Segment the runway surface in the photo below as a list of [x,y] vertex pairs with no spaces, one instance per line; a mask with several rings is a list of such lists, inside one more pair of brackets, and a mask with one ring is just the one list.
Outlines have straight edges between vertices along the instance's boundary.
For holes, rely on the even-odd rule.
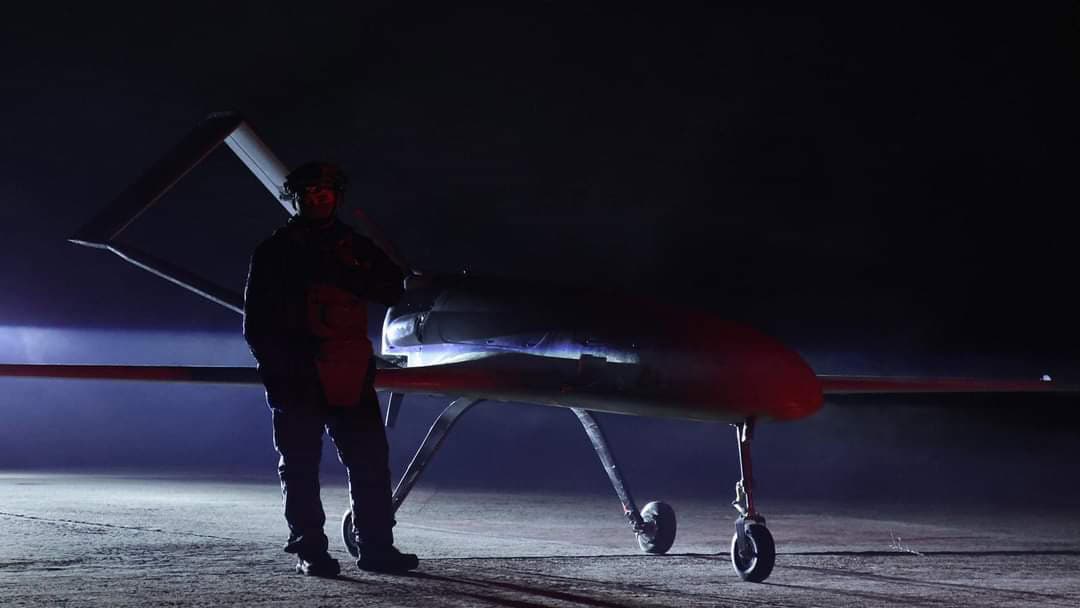
[[741,583],[734,574],[727,556],[733,516],[726,495],[715,503],[667,496],[679,515],[679,533],[674,547],[667,557],[640,554],[615,497],[602,494],[579,496],[474,493],[417,487],[398,515],[397,545],[422,556],[421,570],[410,576],[369,575],[354,569],[338,538],[338,520],[347,502],[343,486],[324,486],[332,553],[342,560],[346,576],[332,581],[294,575],[290,556],[280,551],[285,535],[278,487],[272,482],[196,478],[0,473],[0,606],[511,606],[950,606],[1080,606],[1080,514],[1074,509],[873,505],[844,506],[760,501],[780,551],[775,571],[766,584]]

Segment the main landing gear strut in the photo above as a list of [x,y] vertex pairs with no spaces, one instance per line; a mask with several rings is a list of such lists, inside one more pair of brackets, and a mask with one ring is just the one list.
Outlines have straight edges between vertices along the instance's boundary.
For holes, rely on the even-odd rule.
[[[664,502],[652,501],[639,511],[624,480],[599,424],[590,412],[583,409],[571,408],[583,426],[622,504],[624,512],[642,550],[652,554],[662,554],[668,551],[674,542],[677,528],[674,510]],[[394,491],[392,501],[394,512],[399,508],[443,442],[453,426],[463,414],[483,400],[471,398],[459,398],[450,404],[436,419]],[[351,511],[346,511],[342,519],[342,538],[349,553],[355,557],[359,554],[354,535]]]
[[[464,413],[483,400],[474,398],[462,397],[452,402],[439,416],[432,425],[396,487],[392,496],[392,509],[396,512],[438,450],[453,426]],[[351,509],[343,514],[341,534],[347,550],[353,557],[359,557],[359,551],[354,533]]]
[[[775,544],[764,517],[757,512],[754,505],[751,450],[755,421],[751,418],[735,426],[738,445],[741,477],[736,486],[736,497],[732,504],[739,513],[731,543],[731,561],[736,572],[744,581],[763,582],[771,573],[775,563]],[[639,511],[610,449],[599,423],[589,411],[571,407],[586,432],[622,505],[624,513],[641,549],[648,554],[664,554],[672,547],[676,535],[677,524],[674,510],[667,503],[652,501]],[[399,508],[442,444],[451,429],[464,413],[483,400],[471,398],[460,398],[451,403],[436,419],[394,491],[392,499],[394,512]],[[342,522],[342,538],[350,554],[358,556],[350,512],[345,512]]]
[[664,502],[656,501],[650,502],[639,512],[612,454],[598,422],[591,413],[584,409],[572,408],[587,433],[611,483],[622,504],[624,513],[637,538],[639,546],[644,552],[654,554],[664,554],[670,549],[675,539],[677,528],[677,522],[673,508]]
[[731,557],[733,567],[742,580],[752,582],[763,582],[771,573],[775,563],[775,545],[771,534],[767,528],[765,518],[756,511],[753,500],[753,481],[751,457],[751,444],[754,428],[754,418],[749,418],[742,424],[734,425],[739,446],[739,457],[741,478],[736,485],[736,497],[732,505],[740,514],[735,523],[735,533],[732,538]]

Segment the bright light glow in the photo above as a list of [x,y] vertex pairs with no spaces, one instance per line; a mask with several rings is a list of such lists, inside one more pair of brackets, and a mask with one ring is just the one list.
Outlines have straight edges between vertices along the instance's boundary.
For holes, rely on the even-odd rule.
[[[408,367],[418,367],[458,363],[512,353],[524,354],[561,359],[578,359],[583,355],[602,357],[611,363],[635,364],[640,362],[640,357],[636,352],[619,349],[600,344],[582,345],[568,332],[553,332],[546,335],[538,342],[530,346],[513,347],[496,344],[486,345],[475,343],[442,343],[392,348],[388,350],[384,342],[383,355],[408,356]],[[504,341],[510,343],[518,341]]]
[[8,363],[97,364],[150,364],[253,365],[253,360],[241,333],[137,331],[41,327],[0,327],[0,361]]

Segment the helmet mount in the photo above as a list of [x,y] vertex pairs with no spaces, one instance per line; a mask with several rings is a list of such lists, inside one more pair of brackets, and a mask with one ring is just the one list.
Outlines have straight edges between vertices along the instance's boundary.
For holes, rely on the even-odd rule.
[[329,163],[316,161],[303,164],[293,170],[287,175],[279,196],[282,200],[291,202],[295,212],[300,213],[300,205],[304,195],[308,190],[321,187],[330,189],[335,192],[338,206],[340,206],[347,184],[347,178],[344,172],[337,166]]

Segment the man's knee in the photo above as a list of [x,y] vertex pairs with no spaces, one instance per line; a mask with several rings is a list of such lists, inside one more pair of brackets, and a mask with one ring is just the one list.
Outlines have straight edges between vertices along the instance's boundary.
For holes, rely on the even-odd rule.
[[321,455],[321,449],[316,451],[306,451],[296,450],[288,452],[281,452],[278,464],[278,473],[282,480],[301,480],[307,478],[318,478]]
[[321,434],[312,433],[310,429],[286,428],[275,428],[275,446],[280,456],[278,464],[278,471],[282,478],[312,475],[317,475],[321,458],[322,449]]
[[274,410],[273,417],[273,436],[275,448],[285,462],[297,461],[297,465],[304,464],[300,461],[314,454],[321,454],[322,442],[322,436],[324,432],[324,421],[318,417],[308,412],[285,410]]
[[341,434],[333,438],[338,452],[339,461],[349,469],[386,469],[389,465],[389,449],[384,435],[381,433]]

